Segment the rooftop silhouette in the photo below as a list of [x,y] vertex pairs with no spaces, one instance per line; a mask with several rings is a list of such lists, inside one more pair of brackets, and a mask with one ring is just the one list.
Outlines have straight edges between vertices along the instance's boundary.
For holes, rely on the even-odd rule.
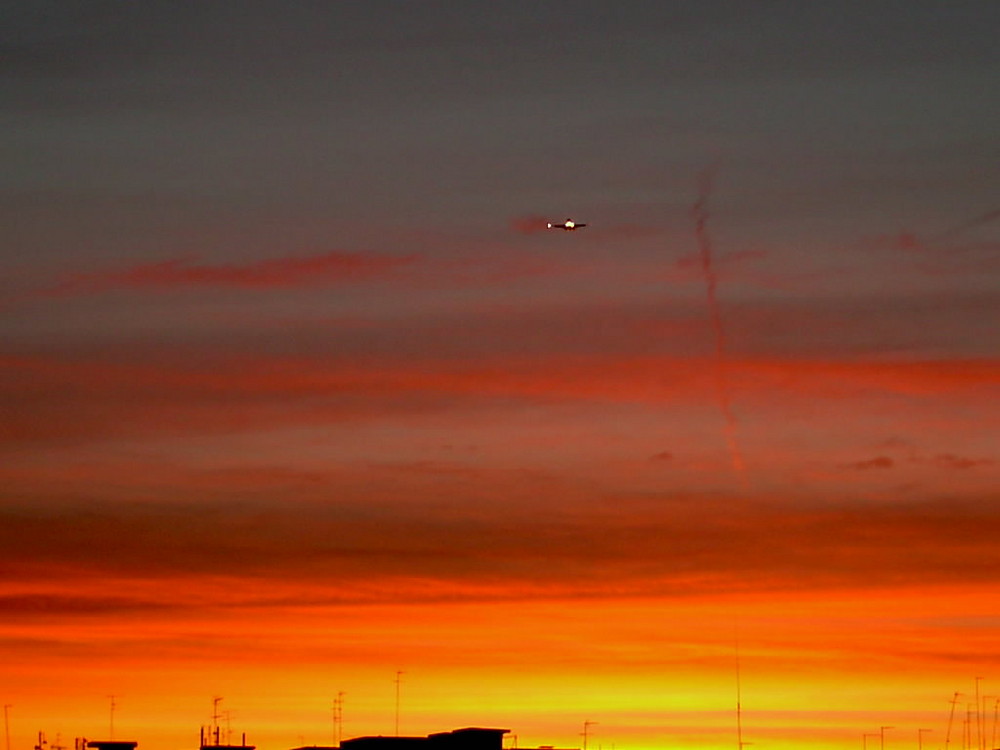
[[133,741],[105,740],[94,740],[86,742],[86,747],[96,750],[134,750],[137,746],[139,742]]
[[502,750],[502,736],[510,730],[504,729],[469,727],[446,732],[435,733],[425,736],[364,736],[346,740],[341,743],[342,750]]

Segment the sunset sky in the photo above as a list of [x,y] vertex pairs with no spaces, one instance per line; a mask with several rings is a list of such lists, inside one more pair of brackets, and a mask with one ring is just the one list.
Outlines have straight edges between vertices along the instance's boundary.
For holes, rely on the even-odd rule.
[[[11,750],[109,737],[138,740],[140,750],[194,750],[218,695],[234,735],[267,750],[334,742],[333,701],[344,692],[343,737],[395,733],[397,671],[400,733],[417,735],[471,725],[511,729],[508,747],[581,747],[589,720],[588,750],[738,749],[736,704],[742,702],[742,739],[756,750],[980,750],[1000,746],[1000,51],[1000,4],[989,0],[613,2],[36,0],[3,3],[0,31],[0,702],[7,707]],[[544,229],[569,217],[589,225],[576,233]]]

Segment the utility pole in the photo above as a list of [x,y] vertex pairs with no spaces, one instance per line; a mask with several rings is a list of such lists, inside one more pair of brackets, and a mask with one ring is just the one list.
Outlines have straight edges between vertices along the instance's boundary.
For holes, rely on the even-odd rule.
[[917,730],[918,734],[918,750],[922,750],[922,737],[923,733],[931,732],[933,730],[921,728]]
[[874,738],[880,736],[877,734],[869,733],[862,735],[863,741],[863,750],[867,750],[867,739],[870,737]]
[[397,669],[395,680],[395,736],[399,736],[400,704],[400,688],[402,680],[403,671]]
[[583,724],[583,733],[582,731],[583,745],[582,750],[587,750],[588,741],[589,735],[589,728],[594,725],[599,723],[595,721],[585,720]]
[[10,741],[9,718],[9,709],[13,707],[12,704],[5,704],[3,708],[4,708],[4,720],[5,728],[6,746],[6,750],[10,750],[11,745]]

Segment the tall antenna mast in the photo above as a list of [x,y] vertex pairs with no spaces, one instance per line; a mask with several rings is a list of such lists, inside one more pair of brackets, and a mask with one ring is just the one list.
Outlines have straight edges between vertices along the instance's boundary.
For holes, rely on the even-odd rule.
[[9,709],[13,707],[12,704],[5,704],[3,708],[4,708],[4,720],[5,728],[6,746],[6,750],[10,750],[10,738],[9,721],[9,717],[8,713]]
[[397,669],[395,680],[395,736],[399,737],[400,698],[400,688],[402,679],[403,671]]
[[595,721],[585,720],[583,724],[583,730],[582,734],[583,740],[583,746],[582,750],[587,750],[588,741],[589,735],[589,728],[595,724],[599,723]]

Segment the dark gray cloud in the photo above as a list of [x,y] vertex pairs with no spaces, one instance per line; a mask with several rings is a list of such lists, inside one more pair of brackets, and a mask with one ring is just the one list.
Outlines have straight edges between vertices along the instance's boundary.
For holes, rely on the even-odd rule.
[[[291,503],[283,501],[173,503],[132,506],[110,503],[49,503],[2,513],[0,565],[30,581],[34,571],[76,571],[68,575],[138,578],[226,576],[260,581],[290,579],[317,585],[336,580],[339,585],[381,587],[395,580],[418,579],[480,587],[505,596],[511,586],[552,588],[576,595],[619,589],[623,592],[695,593],[690,585],[729,590],[745,585],[784,588],[996,580],[998,559],[994,541],[1000,522],[993,497],[951,497],[900,503],[891,507],[844,503],[809,509],[794,501],[748,502],[745,498],[625,497],[565,510],[465,509],[462,504],[414,509],[401,502],[381,508],[362,503]],[[6,610],[41,615],[59,611],[76,614],[138,610],[159,605],[148,600],[20,595],[2,600]],[[43,529],[49,543],[42,547],[33,542]]]

